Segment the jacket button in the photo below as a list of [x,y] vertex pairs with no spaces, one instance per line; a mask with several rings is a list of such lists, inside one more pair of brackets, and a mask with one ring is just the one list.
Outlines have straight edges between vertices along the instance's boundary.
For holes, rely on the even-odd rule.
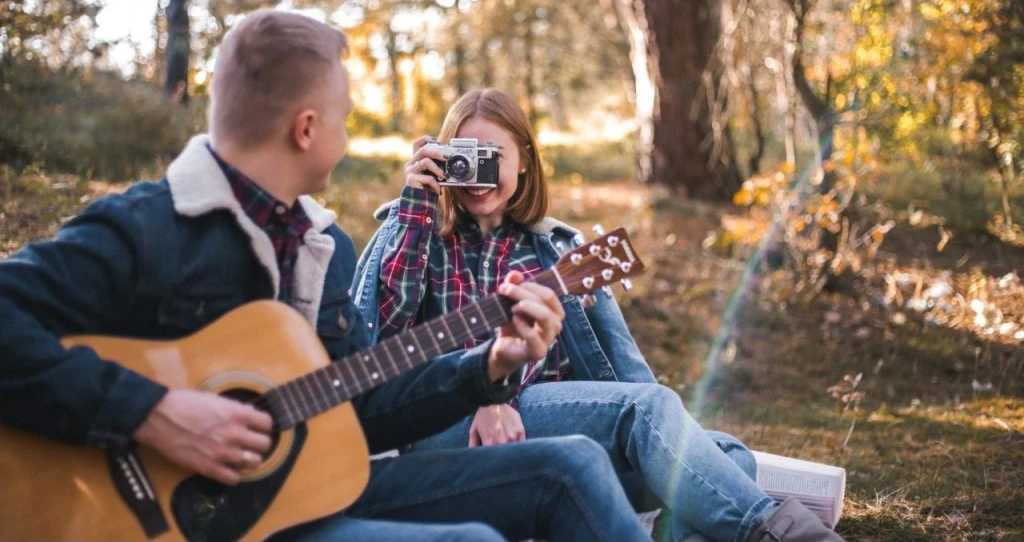
[[337,323],[338,327],[342,330],[346,330],[348,327],[348,322],[340,308],[338,310]]

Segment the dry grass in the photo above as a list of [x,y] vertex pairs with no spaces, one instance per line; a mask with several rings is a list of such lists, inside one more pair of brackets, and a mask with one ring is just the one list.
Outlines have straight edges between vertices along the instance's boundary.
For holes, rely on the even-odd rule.
[[[681,201],[655,189],[630,183],[585,184],[566,182],[554,184],[556,207],[552,213],[587,231],[595,221],[609,229],[625,225],[649,269],[629,295],[618,295],[638,342],[663,382],[679,390],[704,425],[735,433],[753,448],[841,465],[849,471],[846,507],[838,531],[853,540],[1024,540],[1024,352],[1013,334],[990,333],[993,313],[979,326],[970,300],[982,299],[999,312],[1002,324],[1024,316],[1021,290],[995,288],[1007,273],[1024,267],[1024,253],[986,237],[979,243],[957,233],[940,254],[931,232],[901,222],[886,241],[876,266],[869,268],[853,288],[797,303],[788,296],[791,278],[779,270],[769,275],[748,267],[747,262],[714,255],[701,248],[701,241],[736,209]],[[78,184],[52,179],[35,179],[0,208],[0,257],[26,241],[48,236],[83,203],[114,187],[98,183]],[[390,169],[361,182],[339,180],[322,199],[339,214],[339,222],[362,247],[377,226],[369,216],[374,208],[397,195],[400,186]],[[930,310],[906,309],[907,300],[941,279],[965,300],[939,318]],[[864,376],[855,390],[864,393],[855,406],[832,398],[827,388],[858,372]],[[897,285],[897,297],[884,279],[895,272],[915,278]]]

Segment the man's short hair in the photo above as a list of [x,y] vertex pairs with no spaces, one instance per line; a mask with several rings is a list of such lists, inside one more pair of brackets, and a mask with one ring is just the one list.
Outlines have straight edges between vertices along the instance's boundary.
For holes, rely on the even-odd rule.
[[302,105],[301,100],[319,90],[327,74],[331,73],[347,48],[347,39],[341,31],[301,14],[274,10],[260,10],[247,15],[226,34],[217,54],[212,82],[212,96],[209,115],[210,129],[213,138],[224,137],[242,145],[264,144],[278,133]]

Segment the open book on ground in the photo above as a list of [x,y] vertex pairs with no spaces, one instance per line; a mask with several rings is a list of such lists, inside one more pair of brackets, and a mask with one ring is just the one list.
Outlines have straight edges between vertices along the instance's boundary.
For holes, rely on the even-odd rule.
[[845,491],[846,473],[844,468],[761,452],[753,451],[757,466],[757,483],[768,495],[781,502],[790,498],[795,498],[820,517],[825,524],[834,528],[841,517]]

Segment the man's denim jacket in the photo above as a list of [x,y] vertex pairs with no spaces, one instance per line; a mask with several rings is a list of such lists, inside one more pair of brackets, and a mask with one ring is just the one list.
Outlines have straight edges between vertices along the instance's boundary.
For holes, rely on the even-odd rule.
[[[62,228],[53,240],[29,245],[0,263],[0,422],[66,442],[123,446],[166,391],[165,387],[83,348],[64,349],[57,338],[71,334],[101,334],[147,339],[173,339],[189,335],[247,301],[276,298],[279,272],[270,239],[243,213],[207,146],[206,136],[195,137],[160,182],[136,184],[123,194],[101,198]],[[440,431],[483,405],[508,400],[515,386],[498,387],[489,382],[486,367],[489,344],[442,356],[353,400],[372,451],[387,450]],[[335,215],[304,195],[299,201],[315,225],[304,237],[295,268],[297,309],[315,329],[332,360],[372,344],[367,324],[353,305],[350,294],[355,258],[353,242],[335,223]]]
[[[647,363],[630,333],[615,299],[597,291],[597,305],[585,309],[577,296],[567,295],[561,298],[566,315],[560,338],[567,349],[575,380],[584,380],[652,383],[656,381]],[[373,339],[377,340],[379,276],[383,258],[397,249],[399,242],[396,237],[398,204],[397,200],[384,205],[375,212],[375,217],[383,222],[362,253],[356,268],[356,281],[353,288],[355,303],[364,320],[370,323]],[[529,228],[533,236],[533,243],[543,268],[548,269],[555,265],[559,257],[558,245],[572,247],[579,231],[550,217]]]

